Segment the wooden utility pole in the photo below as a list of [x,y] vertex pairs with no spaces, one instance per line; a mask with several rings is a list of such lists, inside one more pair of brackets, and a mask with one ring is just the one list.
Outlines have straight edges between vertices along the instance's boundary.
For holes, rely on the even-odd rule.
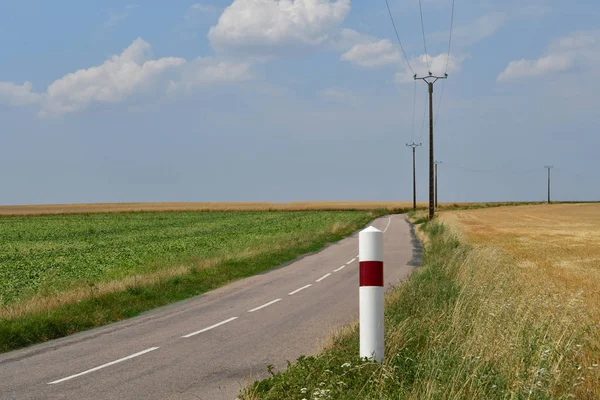
[[408,144],[405,145],[412,148],[413,169],[413,210],[416,210],[416,172],[415,155],[415,151],[416,147],[418,147],[422,145],[422,143],[415,144],[417,143],[414,142],[410,144],[406,143]]
[[435,169],[435,207],[437,210],[438,206],[438,164],[443,163],[440,161],[434,161]]
[[444,76],[435,76],[429,71],[429,75],[424,77],[417,77],[416,73],[413,78],[416,80],[423,80],[428,84],[429,96],[429,119],[430,125],[429,146],[429,219],[432,220],[435,214],[434,207],[435,207],[434,200],[434,151],[433,128],[433,87],[436,81],[440,79],[447,79],[448,75],[444,73]]
[[551,203],[550,190],[550,181],[551,183],[550,176],[550,170],[554,167],[551,165],[546,165],[545,168],[547,169],[548,173],[548,194],[547,201],[549,205]]

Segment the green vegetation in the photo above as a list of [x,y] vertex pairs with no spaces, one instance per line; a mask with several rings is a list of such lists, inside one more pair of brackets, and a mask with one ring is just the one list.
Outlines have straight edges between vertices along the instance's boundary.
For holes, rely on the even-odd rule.
[[551,294],[529,292],[516,277],[514,260],[492,249],[477,249],[461,243],[444,225],[434,222],[422,225],[429,239],[425,251],[423,264],[400,286],[386,295],[386,359],[382,365],[358,358],[359,338],[356,324],[333,337],[330,345],[318,355],[300,358],[285,371],[247,387],[239,397],[244,400],[275,399],[321,400],[326,399],[471,399],[542,399],[595,398],[598,393],[582,384],[596,376],[597,365],[582,362],[582,350],[592,345],[586,340],[585,329],[573,324],[572,316],[582,311],[576,300],[552,309]]
[[232,281],[270,269],[308,252],[319,250],[327,243],[338,240],[360,228],[374,218],[390,211],[282,212],[206,212],[57,215],[29,217],[0,217],[0,351],[7,351],[137,315],[146,310],[203,293]]

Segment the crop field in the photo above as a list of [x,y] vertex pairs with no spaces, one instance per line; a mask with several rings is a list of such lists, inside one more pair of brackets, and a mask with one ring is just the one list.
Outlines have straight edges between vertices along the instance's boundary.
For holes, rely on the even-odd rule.
[[511,208],[484,209],[442,213],[442,219],[451,226],[455,226],[466,235],[467,241],[476,245],[496,246],[512,255],[516,260],[525,280],[531,284],[542,289],[551,288],[568,297],[575,296],[583,300],[596,321],[600,324],[600,204],[526,206]]
[[[407,209],[412,207],[412,202],[362,202],[340,201],[323,201],[319,202],[302,202],[280,203],[258,202],[203,202],[199,203],[189,202],[128,203],[69,204],[0,206],[0,215],[37,215],[60,214],[135,212],[197,211],[327,211],[340,210]],[[418,207],[425,207],[426,203],[418,203]]]
[[[55,337],[133,315],[150,308],[195,295],[222,285],[230,281],[261,272],[351,233],[382,213],[370,211],[299,211],[295,212],[195,212],[86,214],[0,217],[0,351]],[[47,335],[44,331],[44,318],[59,319],[48,326],[57,326],[63,323],[69,326]],[[34,318],[40,337],[22,340]],[[90,320],[74,321],[89,316]]]
[[[544,396],[560,398],[559,394],[567,397],[597,399],[600,395],[600,204],[557,204],[448,212],[442,213],[442,219],[481,255],[480,264],[473,273],[482,285],[495,285],[496,289],[489,289],[486,307],[487,317],[481,316],[480,333],[488,333],[485,340],[490,352],[501,353],[502,345],[509,346],[519,341],[533,350],[527,355],[515,351],[505,359],[505,368],[516,372],[520,363],[530,362],[532,366],[524,384],[547,388]],[[485,332],[484,325],[491,331]]]
[[[330,211],[383,209],[392,210],[412,208],[413,202],[371,202],[349,201],[322,201],[318,202],[302,202],[280,203],[258,202],[206,202],[202,203],[186,202],[138,203],[114,203],[80,204],[28,205],[0,206],[0,215],[45,215],[60,214],[148,212],[187,211]],[[498,202],[500,203],[440,203],[440,208],[457,208],[485,206],[495,206],[513,204],[517,203]],[[417,207],[422,208],[427,207],[427,202],[417,202]]]

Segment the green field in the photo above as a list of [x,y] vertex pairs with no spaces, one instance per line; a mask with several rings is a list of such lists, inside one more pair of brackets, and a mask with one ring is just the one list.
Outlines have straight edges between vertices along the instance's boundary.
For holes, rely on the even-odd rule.
[[95,214],[0,217],[0,351],[13,349],[136,315],[151,308],[199,294],[235,280],[267,270],[307,252],[318,250],[326,244],[351,233],[386,211],[304,211],[300,212],[184,212]]

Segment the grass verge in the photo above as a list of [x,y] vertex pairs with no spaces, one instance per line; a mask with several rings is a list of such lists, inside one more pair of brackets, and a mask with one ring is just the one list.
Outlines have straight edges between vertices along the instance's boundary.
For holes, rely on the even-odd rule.
[[333,338],[330,347],[315,356],[301,357],[285,371],[247,387],[239,396],[242,400],[273,399],[457,399],[470,398],[493,399],[595,399],[600,397],[597,362],[588,355],[598,355],[597,334],[581,315],[587,312],[577,297],[562,299],[549,292],[531,290],[530,285],[518,278],[517,263],[509,255],[491,247],[472,247],[463,243],[443,225],[436,221],[421,225],[428,238],[422,267],[416,270],[405,283],[386,295],[386,359],[382,365],[358,358],[359,339],[356,327]]
[[[376,217],[389,213],[388,209],[366,212],[315,213],[251,214],[246,217],[229,214],[233,220],[224,225],[220,221],[228,219],[212,213],[207,217],[219,224],[203,236],[196,231],[198,241],[206,236],[207,242],[180,242],[208,222],[195,220],[196,215],[136,215],[126,220],[133,225],[129,226],[118,219],[96,233],[96,225],[81,228],[80,215],[66,218],[40,217],[33,222],[35,229],[16,229],[15,240],[5,254],[6,266],[17,257],[26,256],[31,260],[31,248],[41,248],[40,259],[52,260],[63,240],[68,244],[65,254],[77,256],[80,252],[71,250],[74,236],[89,248],[89,259],[93,260],[98,248],[110,241],[111,250],[123,248],[122,242],[134,247],[145,238],[142,248],[145,254],[159,247],[159,255],[169,255],[187,249],[198,248],[205,253],[197,254],[189,253],[187,262],[179,257],[174,258],[176,274],[160,273],[169,270],[169,258],[161,265],[161,269],[145,275],[137,275],[137,269],[132,269],[135,275],[126,275],[125,285],[91,281],[87,287],[77,287],[76,291],[52,293],[47,297],[6,305],[0,309],[0,352],[5,352],[135,316],[147,310],[198,295],[224,285],[229,282],[260,273],[292,260],[300,255],[319,250],[329,243],[339,240],[360,228]],[[50,247],[44,231],[39,240],[23,239],[25,234],[40,235],[38,228],[57,222],[61,225],[60,236]],[[118,260],[132,252],[127,248],[127,252],[111,251],[115,259],[115,269],[129,259]],[[66,292],[70,296],[50,307],[45,307],[43,302],[51,302],[56,298],[63,298]],[[72,218],[76,218],[74,226],[83,232],[64,230]],[[245,222],[254,231],[252,238],[241,227]],[[109,265],[104,256],[98,264],[106,272]],[[222,251],[206,253],[209,249],[222,247],[228,250],[225,257]],[[19,264],[8,272],[29,271]],[[166,236],[166,242],[155,240],[156,234]],[[173,218],[178,222],[169,235]],[[182,245],[174,247],[172,236]],[[107,225],[106,218],[99,216],[100,222]],[[24,309],[21,304],[30,304],[31,308]],[[97,235],[101,242],[96,242],[92,235]],[[18,248],[16,243],[23,243],[24,249]],[[115,230],[115,236],[106,232]],[[124,242],[120,235],[127,235]],[[44,276],[42,271],[35,276]],[[143,230],[133,229],[142,226]]]

